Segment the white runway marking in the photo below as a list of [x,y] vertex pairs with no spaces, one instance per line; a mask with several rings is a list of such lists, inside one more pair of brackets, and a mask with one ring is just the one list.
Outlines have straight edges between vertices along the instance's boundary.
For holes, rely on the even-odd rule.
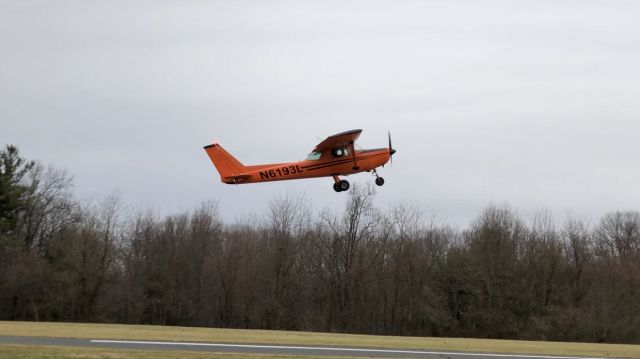
[[193,342],[173,342],[151,341],[104,340],[91,340],[92,343],[132,344],[145,345],[187,346],[219,347],[234,348],[263,349],[305,350],[330,351],[360,352],[365,353],[413,354],[438,355],[472,356],[471,357],[479,356],[492,357],[519,358],[560,359],[603,359],[605,358],[593,357],[559,356],[539,355],[513,354],[479,353],[457,352],[424,351],[416,350],[373,349],[359,348],[323,347],[292,346],[270,345],[236,344],[203,343]]

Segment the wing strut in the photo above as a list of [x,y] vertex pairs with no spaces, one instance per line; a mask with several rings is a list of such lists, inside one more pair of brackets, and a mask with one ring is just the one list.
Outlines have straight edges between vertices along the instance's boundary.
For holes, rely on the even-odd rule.
[[359,170],[359,167],[357,163],[356,154],[354,143],[353,139],[352,141],[349,142],[350,150],[352,154],[354,167],[353,165],[353,170]]

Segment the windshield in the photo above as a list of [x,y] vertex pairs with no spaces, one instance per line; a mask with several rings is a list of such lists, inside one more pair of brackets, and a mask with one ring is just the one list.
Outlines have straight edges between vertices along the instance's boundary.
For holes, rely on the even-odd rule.
[[319,152],[312,152],[307,156],[306,160],[316,160],[320,159],[321,155],[321,153]]

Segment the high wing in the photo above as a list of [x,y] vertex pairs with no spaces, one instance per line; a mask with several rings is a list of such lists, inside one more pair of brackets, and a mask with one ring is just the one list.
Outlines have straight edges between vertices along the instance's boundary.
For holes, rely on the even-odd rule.
[[314,148],[313,152],[321,152],[329,149],[333,149],[337,147],[346,146],[352,144],[360,135],[363,129],[356,129],[348,131],[336,134],[328,137]]

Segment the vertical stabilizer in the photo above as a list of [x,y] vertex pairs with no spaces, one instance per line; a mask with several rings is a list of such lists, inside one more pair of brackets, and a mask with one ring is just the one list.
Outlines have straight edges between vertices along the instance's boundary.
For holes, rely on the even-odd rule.
[[245,166],[235,158],[217,143],[206,146],[204,148],[220,175],[223,182],[225,177],[237,176],[245,171]]

